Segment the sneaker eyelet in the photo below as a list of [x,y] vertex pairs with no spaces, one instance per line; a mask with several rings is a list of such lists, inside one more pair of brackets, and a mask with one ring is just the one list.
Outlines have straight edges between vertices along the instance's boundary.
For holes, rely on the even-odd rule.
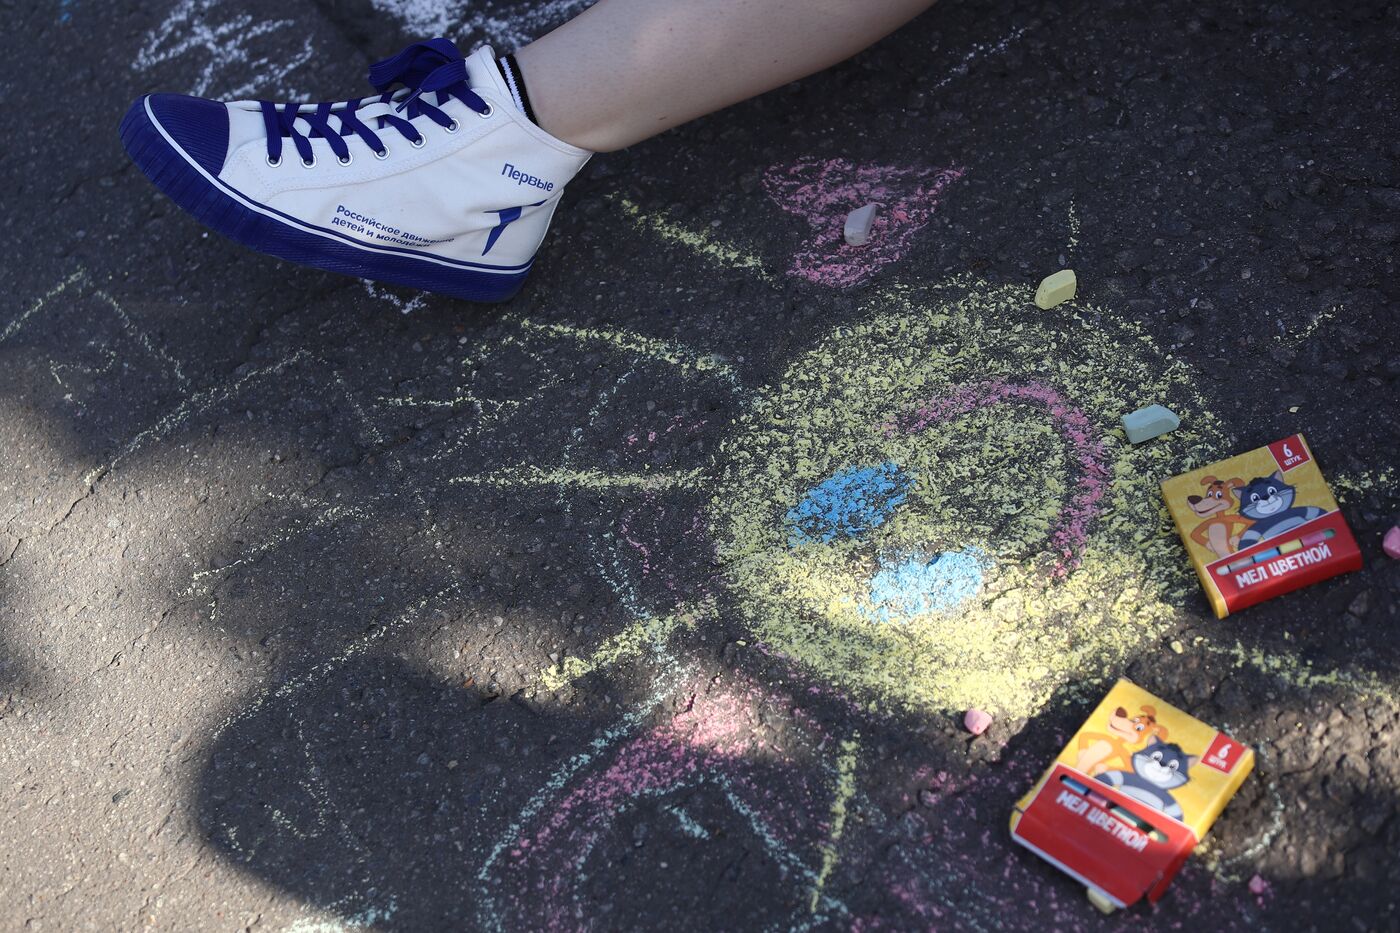
[[274,168],[279,166],[282,164],[282,160],[280,156],[275,159],[269,156],[266,159],[267,165]]
[[376,151],[375,154],[376,159],[381,160],[386,160],[389,156],[389,151],[386,146],[386,148]]
[[304,168],[310,169],[316,167],[317,161],[314,156],[309,160],[304,159],[300,162]]
[[418,139],[410,141],[411,145],[415,148],[421,149],[426,143],[426,137],[420,136]]
[[338,159],[339,164],[343,166],[348,166],[352,164],[353,160],[353,155],[347,153],[347,155]]
[[445,132],[452,134],[456,133],[460,128],[460,124],[454,120],[444,127]]
[[477,114],[480,118],[485,119],[490,118],[494,112],[494,106],[488,102],[484,111],[478,111]]

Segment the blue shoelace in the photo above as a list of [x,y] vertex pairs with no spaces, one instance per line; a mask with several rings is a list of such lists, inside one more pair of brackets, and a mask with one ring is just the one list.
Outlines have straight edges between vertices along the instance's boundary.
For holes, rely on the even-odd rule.
[[[425,139],[410,121],[423,115],[452,132],[458,124],[438,107],[454,97],[478,114],[488,115],[492,107],[468,87],[465,60],[453,42],[442,37],[408,46],[398,54],[374,64],[369,70],[369,82],[381,95],[377,103],[392,104],[396,84],[409,89],[411,93],[396,105],[395,113],[369,116],[379,131],[391,126],[418,148]],[[267,136],[267,159],[270,165],[280,165],[284,138],[290,137],[305,166],[316,164],[310,138],[325,138],[341,163],[350,164],[351,156],[345,137],[357,134],[381,160],[389,153],[379,134],[356,115],[362,101],[351,101],[340,106],[327,102],[314,104],[289,102],[281,106],[269,101],[259,101]],[[298,118],[310,125],[312,131],[305,135],[296,128]],[[436,107],[422,98],[426,92],[436,93]],[[330,126],[330,117],[339,119],[339,132]]]

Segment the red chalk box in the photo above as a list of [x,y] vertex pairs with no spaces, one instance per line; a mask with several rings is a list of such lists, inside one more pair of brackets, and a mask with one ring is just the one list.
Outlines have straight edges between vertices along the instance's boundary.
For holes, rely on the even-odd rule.
[[[1151,902],[1158,900],[1199,840],[1191,828],[1156,811],[1064,764],[1056,762],[1046,780],[1037,788],[1014,830],[1015,840],[1083,883],[1101,889],[1122,905],[1132,904],[1145,894]],[[1112,813],[1115,805],[1127,810],[1163,835],[1148,834]],[[1091,791],[1086,796],[1062,781],[1064,777]]]
[[1360,550],[1302,434],[1296,434],[1266,446],[1164,481],[1161,485],[1166,503],[1217,618],[1282,594],[1361,567]]
[[1252,769],[1255,757],[1248,746],[1177,709],[1130,682],[1119,679],[1033,789],[1015,805],[1011,819],[1012,839],[1122,908],[1145,896],[1155,903]]

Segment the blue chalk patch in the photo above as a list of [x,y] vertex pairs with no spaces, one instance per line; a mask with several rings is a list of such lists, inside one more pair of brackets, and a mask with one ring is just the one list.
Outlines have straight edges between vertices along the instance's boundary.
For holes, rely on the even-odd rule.
[[789,542],[792,547],[809,542],[829,543],[839,538],[855,539],[881,526],[906,499],[914,479],[896,464],[889,462],[873,467],[853,467],[840,470],[810,489],[784,518],[791,531]]
[[862,612],[870,619],[883,623],[896,622],[922,614],[949,612],[977,594],[981,588],[986,554],[978,549],[971,548],[963,550],[937,553],[931,557],[925,554],[910,554],[881,559],[879,568],[871,579],[868,605],[862,607]]

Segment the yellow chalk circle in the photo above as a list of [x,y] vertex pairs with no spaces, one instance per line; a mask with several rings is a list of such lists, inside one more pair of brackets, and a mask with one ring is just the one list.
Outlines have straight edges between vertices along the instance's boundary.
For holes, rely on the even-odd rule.
[[[973,706],[998,714],[1025,715],[1043,705],[1057,688],[1092,675],[1109,676],[1164,635],[1172,614],[1167,596],[1188,593],[1193,584],[1176,538],[1163,528],[1157,479],[1210,459],[1221,447],[1214,419],[1192,388],[1192,372],[1160,354],[1146,336],[1111,312],[1085,305],[1047,325],[1025,306],[1023,290],[961,278],[934,287],[897,287],[868,300],[862,322],[841,328],[792,363],[778,384],[745,411],[718,456],[721,473],[710,510],[725,572],[745,620],[765,643],[873,709],[959,712]],[[1114,415],[1146,392],[1191,413],[1188,428],[1136,449],[1116,438]]]

